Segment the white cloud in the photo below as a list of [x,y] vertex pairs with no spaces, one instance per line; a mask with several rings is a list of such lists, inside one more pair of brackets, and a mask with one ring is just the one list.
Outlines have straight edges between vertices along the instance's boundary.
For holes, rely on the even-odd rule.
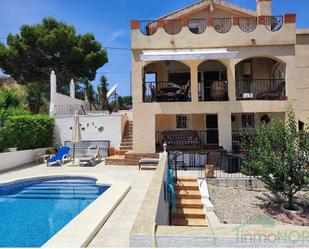
[[122,29],[118,30],[112,33],[109,39],[110,42],[115,42],[118,38],[125,37],[127,35],[127,31],[126,31]]

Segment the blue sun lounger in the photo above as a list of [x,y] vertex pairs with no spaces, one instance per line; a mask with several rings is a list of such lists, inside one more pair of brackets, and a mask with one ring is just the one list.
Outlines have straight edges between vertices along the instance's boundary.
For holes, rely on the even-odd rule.
[[53,164],[57,164],[57,163],[61,165],[63,164],[65,159],[66,159],[70,156],[69,151],[70,153],[70,148],[68,147],[60,147],[55,155],[51,157],[47,160],[47,166],[49,166]]

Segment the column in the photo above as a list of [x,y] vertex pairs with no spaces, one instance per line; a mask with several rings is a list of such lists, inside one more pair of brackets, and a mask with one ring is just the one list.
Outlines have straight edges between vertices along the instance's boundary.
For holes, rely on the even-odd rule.
[[197,102],[199,101],[198,96],[198,64],[200,63],[196,62],[192,62],[190,66],[191,82],[191,98],[192,102]]
[[75,98],[75,84],[73,79],[71,79],[70,84],[70,96],[71,98]]
[[229,100],[232,101],[236,101],[236,87],[235,70],[235,64],[230,61],[229,60],[227,70],[228,88],[228,92]]
[[132,80],[131,78],[132,84],[132,90],[133,106],[134,104],[135,103],[142,103],[143,101],[143,62],[138,59],[137,57],[135,58],[133,52],[132,61]]
[[232,130],[231,113],[226,111],[224,111],[218,113],[218,120],[219,140],[219,144],[221,147],[222,145],[224,149],[228,151],[232,151]]
[[56,82],[56,75],[54,71],[52,71],[50,77],[50,103],[49,114],[52,118],[55,114],[55,103],[56,87],[57,89]]

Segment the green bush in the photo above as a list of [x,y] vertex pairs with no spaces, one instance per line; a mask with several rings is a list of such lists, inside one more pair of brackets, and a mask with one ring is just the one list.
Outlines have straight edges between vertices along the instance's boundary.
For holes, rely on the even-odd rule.
[[5,125],[0,131],[0,149],[12,147],[17,147],[18,150],[22,150],[39,148],[48,147],[52,146],[53,138],[54,123],[54,119],[48,116],[44,115],[23,115],[21,116],[13,116],[9,117],[5,123]]
[[15,107],[19,106],[20,102],[19,97],[16,90],[12,89],[1,89],[0,92],[0,108],[4,108],[6,109],[11,107]]
[[5,123],[5,122],[9,117],[13,116],[30,115],[30,112],[28,110],[18,107],[11,107],[7,109],[1,108],[0,109],[0,127],[3,127]]

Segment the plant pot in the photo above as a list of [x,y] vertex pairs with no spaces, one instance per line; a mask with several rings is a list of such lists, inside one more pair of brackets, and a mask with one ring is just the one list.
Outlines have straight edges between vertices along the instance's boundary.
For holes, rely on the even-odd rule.
[[206,163],[205,168],[205,177],[208,178],[214,178],[214,165],[207,165]]
[[294,204],[294,206],[295,210],[292,210],[288,209],[288,205],[290,204],[287,203],[282,203],[280,207],[281,211],[286,212],[284,213],[298,215],[303,214],[304,210],[300,205]]
[[8,148],[8,151],[11,152],[16,152],[17,150],[17,148],[15,147],[11,147],[13,148]]

